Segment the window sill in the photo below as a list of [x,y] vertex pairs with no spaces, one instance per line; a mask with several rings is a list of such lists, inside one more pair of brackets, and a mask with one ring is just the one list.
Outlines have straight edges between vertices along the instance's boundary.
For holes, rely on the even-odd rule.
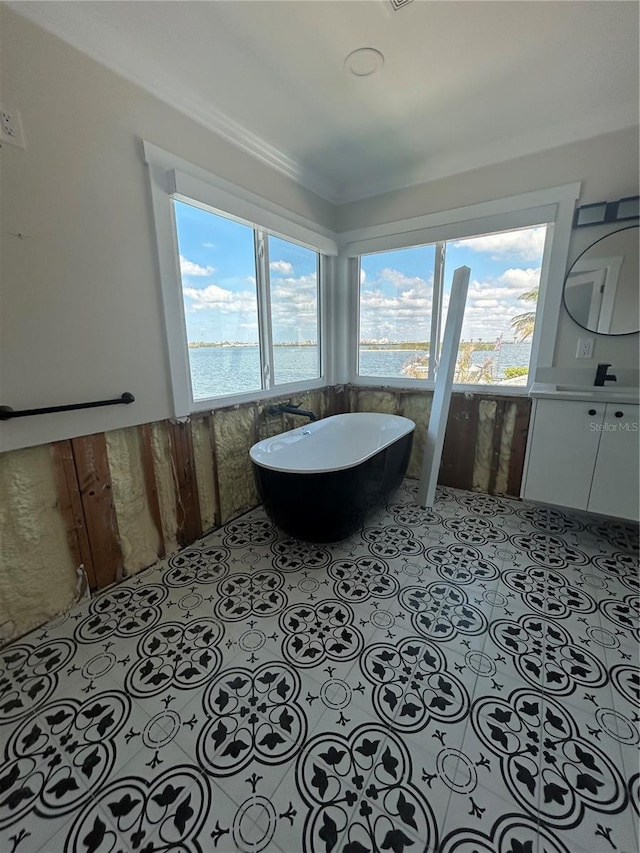
[[[352,380],[349,384],[355,387],[368,387],[410,392],[434,391],[435,383],[427,380],[406,380],[389,377],[359,377]],[[526,386],[479,384],[453,384],[452,393],[463,393],[468,395],[495,396],[508,396],[529,397],[530,384]]]
[[191,408],[191,414],[195,415],[218,410],[249,404],[258,404],[288,396],[297,396],[312,391],[318,391],[328,386],[323,378],[302,383],[293,383],[279,386],[273,389],[265,390],[259,390],[238,394],[192,401]]

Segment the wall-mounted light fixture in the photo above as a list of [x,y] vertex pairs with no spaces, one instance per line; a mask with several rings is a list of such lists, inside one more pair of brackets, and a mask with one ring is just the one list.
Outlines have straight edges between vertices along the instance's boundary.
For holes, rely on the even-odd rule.
[[593,225],[597,225],[636,219],[640,216],[639,202],[640,196],[627,197],[614,202],[602,202],[585,205],[577,208],[574,215],[573,227],[575,228]]

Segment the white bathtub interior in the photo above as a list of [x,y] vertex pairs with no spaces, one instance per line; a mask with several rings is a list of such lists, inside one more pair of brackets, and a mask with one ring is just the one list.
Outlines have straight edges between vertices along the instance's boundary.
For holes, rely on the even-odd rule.
[[399,416],[374,413],[354,413],[333,416],[258,442],[250,449],[250,457],[257,464],[267,469],[295,473],[323,473],[348,469],[362,463],[407,434],[413,431],[415,424],[412,420]]

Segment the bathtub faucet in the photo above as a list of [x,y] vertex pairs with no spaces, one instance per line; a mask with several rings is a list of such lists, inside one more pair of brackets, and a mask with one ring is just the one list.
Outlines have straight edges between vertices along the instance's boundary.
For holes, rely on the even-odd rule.
[[317,421],[316,415],[312,411],[303,409],[300,408],[300,404],[296,405],[292,404],[291,399],[285,403],[274,405],[269,407],[268,412],[269,415],[274,415],[284,413],[288,413],[309,418],[310,421]]

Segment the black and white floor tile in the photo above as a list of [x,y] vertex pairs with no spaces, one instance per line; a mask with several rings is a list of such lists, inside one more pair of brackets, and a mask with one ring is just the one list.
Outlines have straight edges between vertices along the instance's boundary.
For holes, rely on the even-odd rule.
[[282,535],[258,509],[0,651],[0,853],[159,853],[173,849],[185,853],[383,853],[634,853],[638,850],[640,711],[638,529],[632,525],[443,488],[431,513],[415,505],[416,482],[408,481],[356,536],[335,545],[306,545]]

